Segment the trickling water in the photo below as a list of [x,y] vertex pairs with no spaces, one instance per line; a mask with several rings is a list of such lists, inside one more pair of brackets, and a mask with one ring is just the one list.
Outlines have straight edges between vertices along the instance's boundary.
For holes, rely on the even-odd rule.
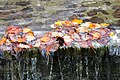
[[[95,50],[96,54],[92,49],[82,49],[80,50],[71,48],[69,49],[64,49],[56,51],[53,57],[49,59],[49,60],[43,57],[42,56],[40,53],[28,53],[23,56],[22,56],[17,59],[16,59],[12,56],[8,59],[1,59],[0,62],[0,80],[119,80],[120,76],[120,56],[118,55],[117,55],[118,53],[118,50],[112,51],[116,53],[117,53],[116,55],[108,55],[109,53],[110,52],[106,49],[97,49]],[[103,54],[100,53],[102,52]],[[118,49],[120,48],[116,48]],[[29,59],[28,57],[29,55]]]

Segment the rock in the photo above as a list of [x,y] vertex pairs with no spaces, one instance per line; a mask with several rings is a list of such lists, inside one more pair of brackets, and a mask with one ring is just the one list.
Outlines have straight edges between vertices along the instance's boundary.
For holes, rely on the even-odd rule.
[[103,23],[105,21],[101,18],[97,17],[92,17],[89,21],[93,23]]
[[44,11],[45,10],[44,6],[36,6],[36,10],[39,11]]
[[7,6],[9,5],[5,5],[1,7],[0,6],[0,10],[4,10],[15,9],[16,8],[15,5]]
[[83,22],[89,22],[91,20],[87,19],[84,19]]
[[117,24],[120,26],[120,20],[118,20]]
[[15,13],[19,11],[20,10],[13,9],[15,10],[11,10],[11,13]]
[[113,17],[118,18],[120,18],[120,9],[118,9],[113,13]]
[[85,12],[87,8],[85,7],[79,7],[78,9],[74,11],[74,13],[78,13]]
[[86,15],[84,14],[78,14],[78,17],[84,17]]
[[19,1],[21,2],[16,2],[15,6],[16,5],[22,6],[26,6],[32,3],[29,1]]
[[9,15],[11,12],[11,10],[0,10],[0,14],[7,15]]
[[24,13],[22,16],[21,14],[22,18],[31,18],[32,16],[32,14]]
[[93,11],[100,12],[101,12],[102,9],[98,8],[100,9],[93,9]]
[[7,15],[11,13],[17,12],[19,10],[17,10],[15,5],[4,5],[4,7],[0,7],[0,14]]
[[0,18],[3,19],[5,19],[9,17],[9,15],[6,15],[0,14]]
[[33,9],[31,7],[27,7],[22,9],[19,11],[26,12],[33,12]]
[[[42,22],[34,22],[36,21],[32,22],[32,23],[29,27],[34,31],[47,31],[51,29],[50,24],[49,25]],[[48,22],[50,22],[49,20]],[[53,24],[52,22],[51,24]]]
[[111,4],[111,2],[107,1],[105,2],[104,3],[108,6],[112,5]]
[[73,15],[68,17],[69,20],[77,19],[79,17],[77,15],[73,14]]
[[23,18],[31,18],[32,16],[32,14],[30,13],[25,13],[19,12],[21,13],[15,13],[9,16],[9,19],[12,20]]
[[16,5],[12,4],[14,5],[4,5],[4,9],[6,10],[15,9],[17,8]]
[[116,23],[111,23],[110,26],[112,28],[117,29],[119,25]]
[[115,7],[114,5],[112,9],[116,9],[114,10],[120,9],[120,5],[116,5]]
[[51,16],[53,14],[47,13],[42,13],[41,16],[43,18],[47,18]]
[[119,37],[120,39],[120,33],[117,33],[117,37]]
[[21,14],[18,14],[17,13],[9,15],[9,20],[20,19],[21,18]]
[[74,11],[74,13],[81,13],[81,11]]
[[89,16],[93,16],[97,14],[97,12],[95,11],[91,11],[87,12],[88,17]]
[[5,31],[6,27],[5,25],[0,24],[0,32],[1,32]]
[[43,26],[45,24],[42,22],[32,22],[31,26]]
[[101,10],[102,13],[106,15],[110,15],[109,14],[107,11],[103,10]]
[[48,2],[52,0],[38,0],[41,1],[47,1]]
[[106,15],[110,15],[109,14],[107,11],[100,9],[93,9],[93,11],[97,12],[101,12]]
[[25,19],[21,19],[15,20],[11,20],[6,24],[9,25],[22,26],[22,27],[31,25],[33,21],[32,20],[31,18],[27,18]]
[[62,5],[63,6],[66,8],[76,8],[77,6],[77,4],[76,4],[71,1],[66,0]]
[[52,14],[50,18],[56,20],[63,20],[68,19],[69,16],[73,15],[73,11],[71,10],[57,10],[56,12]]
[[81,3],[81,7],[89,7],[89,6],[82,4]]
[[[49,19],[45,21],[45,25],[51,25],[52,24],[56,21],[58,20],[53,19]],[[49,27],[50,27],[51,26],[49,26]]]
[[5,7],[0,7],[0,10],[5,10]]
[[87,10],[77,10],[72,13],[82,13],[86,11]]
[[70,4],[65,8],[76,8],[77,6],[77,4]]

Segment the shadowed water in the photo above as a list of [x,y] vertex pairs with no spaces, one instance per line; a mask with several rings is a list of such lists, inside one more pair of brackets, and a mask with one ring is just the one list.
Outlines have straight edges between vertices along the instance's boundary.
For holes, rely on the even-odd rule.
[[69,48],[70,49],[65,49],[59,50],[53,54],[55,55],[53,57],[52,55],[46,58],[41,55],[39,51],[37,52],[26,52],[24,53],[16,59],[16,58],[12,56],[10,57],[9,55],[9,59],[1,59],[0,62],[0,80],[119,80],[120,78],[120,53],[118,50],[119,48],[113,48],[116,50],[110,50],[110,52],[107,48],[97,49],[86,49],[82,48],[81,50],[77,49]]

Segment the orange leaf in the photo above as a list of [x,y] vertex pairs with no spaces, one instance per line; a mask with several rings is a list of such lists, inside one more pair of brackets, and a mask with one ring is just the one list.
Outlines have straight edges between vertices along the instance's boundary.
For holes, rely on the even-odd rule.
[[18,42],[26,42],[26,39],[24,38],[18,38]]
[[0,41],[0,45],[3,45],[4,43],[1,39]]
[[44,42],[48,42],[50,39],[50,37],[43,37],[39,39]]
[[67,26],[71,26],[72,22],[70,21],[65,21],[65,25]]
[[7,34],[16,34],[22,32],[22,29],[19,27],[15,26],[12,26],[8,27],[6,31],[7,31]]
[[95,24],[89,23],[91,24],[87,27],[90,28],[95,28],[97,26]]
[[5,43],[7,39],[4,37],[0,40],[0,45],[3,45]]
[[28,35],[30,36],[34,36],[34,33],[33,32],[29,32]]
[[5,43],[7,39],[7,38],[3,37],[2,39]]

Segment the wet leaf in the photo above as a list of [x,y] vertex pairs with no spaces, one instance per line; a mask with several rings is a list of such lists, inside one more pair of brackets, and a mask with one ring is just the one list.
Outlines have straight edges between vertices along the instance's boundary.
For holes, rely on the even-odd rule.
[[50,37],[43,37],[39,39],[43,42],[48,42],[50,39]]
[[80,24],[84,21],[82,20],[75,19],[71,21],[76,24],[76,23],[79,24]]

